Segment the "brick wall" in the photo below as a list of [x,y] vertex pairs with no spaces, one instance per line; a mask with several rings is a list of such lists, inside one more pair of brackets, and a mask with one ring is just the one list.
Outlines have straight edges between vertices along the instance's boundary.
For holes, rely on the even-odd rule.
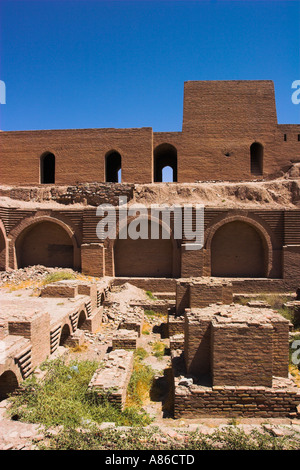
[[240,385],[263,386],[272,387],[273,365],[273,329],[271,324],[263,324],[223,323],[219,324],[213,319],[211,332],[212,352],[212,380],[213,386],[224,385]]
[[[184,99],[182,132],[153,133],[152,128],[128,129],[91,129],[20,131],[0,132],[0,171],[2,184],[40,184],[40,156],[48,151],[55,155],[56,173],[56,184],[73,185],[79,182],[105,182],[105,155],[112,150],[119,152],[122,158],[122,183],[153,183],[153,150],[159,145],[165,143],[173,145],[177,150],[178,182],[190,182],[210,180],[244,180],[258,177],[250,173],[250,147],[253,142],[260,142],[264,148],[264,158],[263,167],[264,175],[278,174],[282,168],[287,170],[293,161],[299,161],[299,141],[300,125],[277,125],[274,86],[272,82],[267,80],[249,81],[189,81],[184,84]],[[284,141],[284,133],[288,137]]]

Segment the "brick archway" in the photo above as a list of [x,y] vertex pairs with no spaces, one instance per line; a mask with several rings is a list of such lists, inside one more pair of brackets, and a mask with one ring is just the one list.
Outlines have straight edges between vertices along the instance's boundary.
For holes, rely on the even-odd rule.
[[4,226],[2,221],[0,219],[0,271],[3,271],[7,269],[8,265],[8,247],[6,233]]
[[211,227],[207,233],[205,246],[207,255],[206,260],[206,268],[210,275],[215,275],[225,277],[269,277],[272,268],[273,260],[273,252],[271,238],[265,228],[256,221],[247,217],[234,215],[236,216],[226,217]]
[[[76,270],[80,269],[80,250],[74,229],[64,221],[47,215],[37,215],[23,220],[10,232],[11,246],[10,256],[11,260],[11,265],[14,269],[27,264],[30,259],[30,251],[35,253],[32,257],[32,264],[36,264],[34,261],[51,259],[53,256],[53,261],[48,266],[54,263],[56,255],[58,260],[57,267],[70,267]],[[27,239],[27,246],[23,246],[24,250],[23,261],[21,253],[23,242]],[[38,240],[39,253],[35,250],[34,243],[34,239]],[[63,253],[67,246],[68,255],[63,255],[59,256],[59,252]],[[28,237],[30,237],[30,231],[32,236],[32,243],[28,242]],[[46,256],[46,249],[49,253],[49,257]],[[37,264],[43,264],[42,262]]]
[[[114,275],[122,277],[177,277],[179,272],[180,260],[180,253],[178,250],[178,246],[174,238],[171,230],[169,239],[153,239],[149,238],[145,240],[140,239],[134,240],[129,239],[125,240],[119,239],[119,234],[126,225],[124,222],[118,228],[116,240],[110,240],[108,244],[108,251],[112,253]],[[138,217],[148,221],[148,225],[152,222],[160,226],[160,230],[167,230],[168,227],[160,220],[149,215],[146,217]],[[133,221],[136,217],[128,217],[127,226]]]
[[5,370],[0,376],[0,400],[5,399],[13,392],[18,388],[18,380],[16,374],[11,370]]

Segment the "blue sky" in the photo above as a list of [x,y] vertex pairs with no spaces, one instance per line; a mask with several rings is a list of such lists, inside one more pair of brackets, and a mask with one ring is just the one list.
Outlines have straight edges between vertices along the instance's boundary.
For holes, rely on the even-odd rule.
[[300,80],[300,1],[260,0],[162,1],[38,0],[0,0],[1,33],[0,66],[0,79],[6,83],[6,105],[0,105],[0,129],[7,130],[115,127],[124,128],[150,126],[155,131],[180,131],[182,124],[183,90],[185,80],[270,79],[275,83],[278,123],[300,123],[300,106],[291,102],[291,85],[294,80]]

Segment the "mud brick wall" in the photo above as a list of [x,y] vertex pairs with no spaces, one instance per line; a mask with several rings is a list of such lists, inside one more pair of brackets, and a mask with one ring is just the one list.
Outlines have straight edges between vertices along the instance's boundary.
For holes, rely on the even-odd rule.
[[[178,163],[179,182],[192,182],[196,180],[244,180],[250,177],[250,146],[254,141],[259,142],[264,146],[264,174],[273,174],[283,167],[288,165],[288,160],[297,154],[297,137],[291,138],[292,130],[296,133],[300,126],[292,126],[289,130],[277,125],[274,85],[272,81],[249,81],[189,81],[184,83],[184,97],[182,139],[182,146],[184,153]],[[285,142],[283,137],[286,130],[291,137]]]
[[195,315],[191,312],[187,310],[185,314],[184,333],[184,357],[187,374],[190,374],[198,377],[204,374],[208,374],[211,369],[211,327],[212,315]]
[[127,318],[129,319],[127,319],[123,320],[120,324],[120,328],[128,330],[132,330],[137,332],[139,336],[142,334],[143,323],[143,319],[141,318],[140,320]]
[[78,294],[78,286],[65,284],[62,282],[55,282],[57,283],[49,284],[41,290],[41,297],[54,297],[71,298],[75,298]]
[[269,324],[217,323],[214,318],[212,322],[212,333],[211,337],[212,345],[212,374],[213,386],[224,385],[272,386],[273,364],[273,327]]
[[113,337],[112,342],[112,348],[115,349],[136,349],[137,345],[137,341],[138,335],[136,331],[132,331],[128,330],[122,331],[118,330]]
[[96,283],[92,284],[78,283],[78,294],[81,295],[85,295],[90,297],[91,307],[92,312],[98,305],[97,304],[97,285]]
[[189,282],[187,281],[177,280],[176,285],[176,314],[179,315],[183,315],[185,311],[185,309],[190,307],[189,286]]
[[170,349],[172,350],[176,350],[178,349],[183,350],[184,348],[184,335],[182,334],[178,334],[176,335],[170,336]]
[[292,245],[288,246],[284,246],[283,249],[283,277],[286,279],[294,279],[298,277],[299,276],[300,256],[300,245]]
[[273,318],[271,321],[273,328],[273,375],[280,377],[288,377],[289,372],[288,368],[289,360],[289,322],[282,318]]
[[151,128],[142,128],[138,129],[91,129],[24,131],[1,132],[1,150],[0,171],[2,184],[15,184],[32,185],[40,183],[40,156],[51,147],[51,151],[55,156],[56,178],[55,183],[65,185],[75,185],[82,182],[92,183],[96,181],[105,181],[105,157],[107,153],[114,149],[120,153],[122,158],[122,182],[151,183],[153,178],[152,166],[153,140],[153,132]]
[[111,403],[120,409],[124,409],[125,405],[127,389],[133,369],[133,352],[124,350],[114,350],[110,353],[104,356],[103,363],[104,368],[98,369],[93,376],[88,387],[90,392],[95,392],[100,398],[104,397]]
[[222,302],[223,298],[223,286],[221,285],[199,284],[195,284],[191,283],[189,288],[190,296],[190,303],[189,308],[197,307],[195,308],[205,307],[210,304],[218,302]]
[[102,244],[90,243],[92,244],[81,244],[81,267],[82,273],[87,275],[100,277],[105,276],[105,265],[104,252],[104,248]]
[[191,283],[189,289],[190,303],[189,308],[197,307],[195,308],[205,307],[210,304],[220,302],[224,303],[229,304],[233,301],[232,288],[231,283],[217,283],[216,281],[213,283]]
[[169,337],[173,336],[176,334],[180,334],[184,333],[184,329],[185,321],[183,316],[181,317],[176,317],[172,315],[169,315],[168,318],[168,331]]
[[222,282],[214,279],[210,281],[207,277],[207,281],[199,282],[191,280],[177,280],[176,285],[176,312],[178,315],[182,315],[186,308],[202,308],[214,303],[221,302],[227,304],[233,303],[233,291],[231,282]]
[[190,250],[186,249],[186,244],[182,244],[181,249],[181,277],[196,277],[202,274],[203,268],[203,258],[204,254],[203,249],[195,250]]
[[10,321],[8,323],[9,334],[12,335],[22,336],[27,339],[29,339],[32,345],[32,368],[36,367],[50,355],[50,317],[48,313],[39,313],[32,315],[31,319]]
[[[50,150],[56,157],[56,184],[65,185],[75,185],[105,180],[105,161],[107,153],[116,149],[122,157],[122,183],[153,183],[155,147],[163,142],[173,144],[177,150],[178,182],[188,182],[215,180],[239,181],[258,177],[251,174],[250,159],[250,147],[253,142],[259,142],[264,148],[264,160],[263,169],[264,175],[276,174],[282,169],[288,170],[291,161],[296,160],[299,150],[299,143],[297,137],[300,132],[300,125],[277,125],[274,85],[270,80],[240,81],[189,81],[184,83],[184,99],[182,132],[153,133],[153,128],[48,130],[1,132],[0,140],[1,148],[0,172],[2,184],[14,185],[18,184],[29,185],[40,184],[40,156]],[[72,190],[61,201],[73,200]],[[284,133],[289,137],[284,140]]]
[[300,402],[300,396],[299,389],[291,391],[270,389],[263,387],[250,388],[244,387],[225,387],[217,390],[207,389],[180,387],[175,387],[174,396],[174,419],[180,418],[211,417],[220,417],[224,416],[229,417],[239,416],[248,417],[290,417],[290,414],[295,415],[297,407]]

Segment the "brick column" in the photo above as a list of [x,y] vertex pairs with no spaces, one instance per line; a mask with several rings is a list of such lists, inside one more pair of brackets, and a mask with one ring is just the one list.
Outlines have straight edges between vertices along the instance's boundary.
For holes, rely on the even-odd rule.
[[[181,247],[181,277],[184,278],[195,277],[199,277],[203,275],[203,254],[202,245],[184,243]],[[189,249],[189,247],[192,248],[194,249]]]
[[105,265],[104,252],[104,248],[103,244],[97,243],[93,243],[89,244],[85,244],[81,245],[81,259],[82,273],[88,275],[92,276],[101,277],[105,276]]

